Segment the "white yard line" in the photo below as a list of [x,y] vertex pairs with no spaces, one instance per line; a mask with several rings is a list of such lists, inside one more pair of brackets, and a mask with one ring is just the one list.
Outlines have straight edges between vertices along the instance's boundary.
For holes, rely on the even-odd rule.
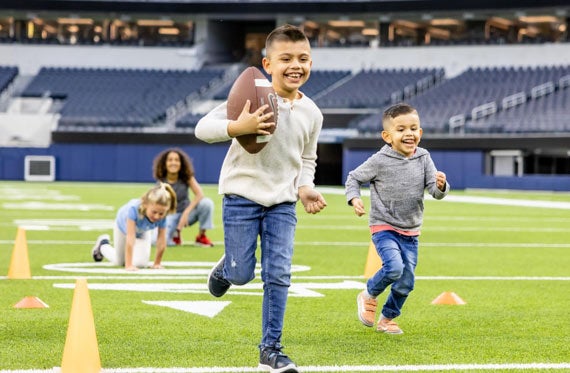
[[[530,200],[505,198],[474,196],[455,195],[449,194],[442,201],[447,202],[470,203],[480,204],[503,205],[542,208],[565,209],[570,209],[570,202],[558,201]],[[344,194],[344,189],[338,188],[316,187],[322,194],[335,194],[340,195]],[[362,194],[364,196],[369,196],[370,194],[369,190],[363,187]],[[430,195],[426,194],[426,199],[433,200],[433,199]]]
[[[378,372],[396,371],[400,372],[435,371],[473,371],[496,370],[566,370],[570,369],[570,363],[505,363],[501,364],[452,364],[430,365],[365,365],[321,366],[299,366],[300,372]],[[253,367],[203,367],[183,368],[179,367],[165,368],[140,367],[138,368],[104,368],[101,373],[237,373],[260,372],[260,369]],[[44,370],[0,370],[0,373],[53,373],[60,372],[60,368],[56,368]]]
[[[471,248],[475,247],[482,248],[488,247],[489,248],[570,248],[570,243],[523,243],[519,242],[513,243],[489,243],[467,242],[421,242],[420,247],[448,247]],[[27,240],[28,245],[59,246],[66,246],[85,245],[89,250],[95,241],[93,240]],[[332,242],[322,241],[318,242],[312,241],[296,241],[294,245],[301,246],[318,246],[363,247],[368,247],[369,243],[361,241],[353,242],[339,241],[341,242]],[[0,240],[0,245],[10,245],[14,244],[14,240]],[[219,241],[215,241],[216,246],[222,247],[225,242]],[[193,245],[183,245],[184,247]]]

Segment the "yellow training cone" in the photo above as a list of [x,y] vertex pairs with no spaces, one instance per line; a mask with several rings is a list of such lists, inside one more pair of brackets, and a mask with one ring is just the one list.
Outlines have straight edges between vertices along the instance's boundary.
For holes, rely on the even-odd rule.
[[7,277],[9,279],[31,279],[31,274],[28,254],[28,250],[26,236],[25,231],[22,227],[18,227],[17,234],[13,250],[9,269]]
[[382,261],[377,252],[374,244],[371,240],[369,247],[365,268],[364,275],[365,278],[369,278],[373,276],[382,266]]
[[61,366],[61,373],[97,373],[101,372],[101,366],[94,322],[86,279],[77,279],[74,292],[66,339]]
[[454,305],[465,305],[466,303],[463,299],[459,297],[456,293],[452,292],[443,292],[430,303],[433,304]]

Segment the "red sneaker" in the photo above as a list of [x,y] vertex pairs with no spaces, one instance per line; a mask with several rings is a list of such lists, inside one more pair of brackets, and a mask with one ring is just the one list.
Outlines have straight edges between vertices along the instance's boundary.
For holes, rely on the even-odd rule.
[[196,246],[207,247],[213,247],[214,245],[208,238],[205,234],[201,234],[203,235],[198,235],[196,238],[195,244]]
[[182,244],[182,238],[181,240],[180,230],[177,229],[174,235],[173,234],[172,240],[174,243],[174,244],[178,246]]

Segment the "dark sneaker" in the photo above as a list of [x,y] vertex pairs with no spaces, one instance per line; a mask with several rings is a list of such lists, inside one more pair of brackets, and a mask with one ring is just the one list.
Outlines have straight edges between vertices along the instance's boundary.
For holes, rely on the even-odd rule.
[[290,360],[288,356],[282,353],[280,349],[265,347],[260,352],[260,360],[258,368],[268,372],[277,373],[298,373],[299,371],[295,363]]
[[101,262],[104,258],[101,252],[101,246],[104,244],[110,244],[110,239],[109,235],[105,234],[104,234],[100,236],[99,236],[92,250],[92,254],[94,261],[99,262]]
[[217,263],[212,269],[208,277],[208,287],[209,291],[212,295],[216,297],[220,297],[224,295],[230,287],[231,283],[223,278],[223,271],[225,259],[225,254]]

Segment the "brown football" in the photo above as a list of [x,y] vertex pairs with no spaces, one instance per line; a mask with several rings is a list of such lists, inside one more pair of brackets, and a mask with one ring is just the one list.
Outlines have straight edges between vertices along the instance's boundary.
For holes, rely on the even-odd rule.
[[[251,101],[250,112],[254,111],[265,104],[269,104],[269,108],[264,113],[273,112],[273,116],[269,121],[277,124],[278,116],[278,104],[276,94],[271,84],[264,74],[257,68],[252,66],[247,68],[238,76],[229,92],[227,100],[227,117],[231,120],[237,120],[248,98]],[[238,136],[236,138],[243,148],[250,153],[254,154],[259,152],[268,142],[272,135],[263,135],[250,134],[246,135]],[[273,134],[276,126],[272,126],[268,131]]]

